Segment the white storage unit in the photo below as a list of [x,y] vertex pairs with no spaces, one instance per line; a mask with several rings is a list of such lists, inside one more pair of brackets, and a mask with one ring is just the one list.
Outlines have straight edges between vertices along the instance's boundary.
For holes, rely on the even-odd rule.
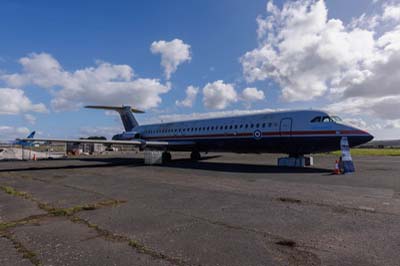
[[162,156],[163,152],[162,151],[158,151],[146,150],[144,152],[144,162],[147,166],[148,165],[162,164]]

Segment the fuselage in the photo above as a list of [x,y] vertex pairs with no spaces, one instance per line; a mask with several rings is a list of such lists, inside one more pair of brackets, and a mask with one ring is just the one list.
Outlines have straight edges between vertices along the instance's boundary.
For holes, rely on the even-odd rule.
[[340,149],[340,141],[343,136],[348,137],[350,147],[356,146],[371,141],[374,137],[367,132],[342,123],[324,111],[305,110],[303,111],[288,111],[263,113],[217,118],[166,123],[137,126],[130,132],[122,133],[120,137],[126,139],[140,138],[145,140],[168,141],[173,143],[184,142],[194,143],[187,147],[183,145],[169,145],[168,150],[224,151],[228,152],[251,153],[283,153],[295,155],[334,151]]

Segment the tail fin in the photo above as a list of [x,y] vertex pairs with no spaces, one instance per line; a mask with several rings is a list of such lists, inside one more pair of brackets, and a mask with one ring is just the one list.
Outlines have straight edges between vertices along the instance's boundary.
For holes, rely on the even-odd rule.
[[135,109],[129,106],[116,107],[110,106],[85,106],[85,108],[97,109],[110,110],[117,111],[120,115],[122,121],[126,132],[131,131],[131,130],[139,125],[134,116],[133,117],[133,113],[144,113],[143,111]]
[[28,138],[33,138],[36,132],[34,131],[30,133],[27,137]]

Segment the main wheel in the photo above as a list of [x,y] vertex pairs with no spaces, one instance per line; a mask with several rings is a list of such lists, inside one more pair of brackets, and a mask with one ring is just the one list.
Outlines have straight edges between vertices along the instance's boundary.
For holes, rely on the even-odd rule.
[[163,152],[162,157],[162,161],[163,163],[170,162],[172,158],[171,153],[166,151],[167,152]]
[[191,155],[190,156],[191,160],[196,161],[201,159],[201,157],[200,152],[196,151],[192,151]]

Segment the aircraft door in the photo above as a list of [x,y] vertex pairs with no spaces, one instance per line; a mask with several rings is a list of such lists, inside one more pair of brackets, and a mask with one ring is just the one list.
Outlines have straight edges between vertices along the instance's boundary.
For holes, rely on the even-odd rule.
[[280,135],[283,136],[291,136],[292,132],[292,119],[290,118],[282,118],[280,124]]

